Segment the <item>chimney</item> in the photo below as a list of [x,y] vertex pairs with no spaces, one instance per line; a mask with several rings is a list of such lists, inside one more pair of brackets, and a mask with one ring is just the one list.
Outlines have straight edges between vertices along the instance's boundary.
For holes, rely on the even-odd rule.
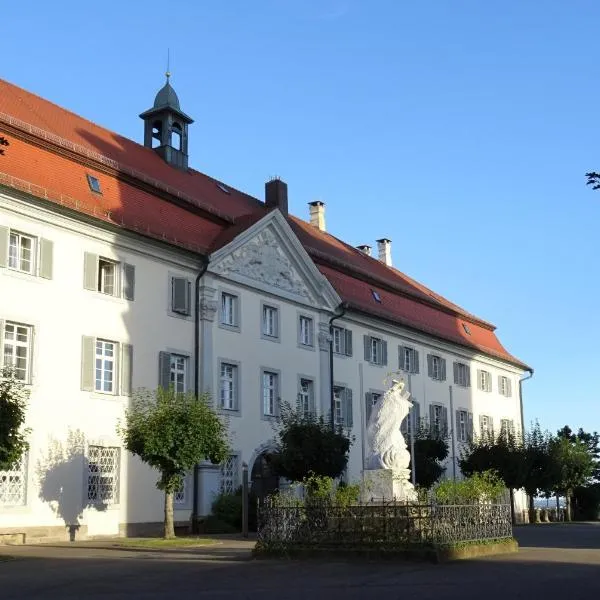
[[372,247],[369,245],[363,244],[365,245],[361,245],[357,246],[358,251],[359,250],[368,256],[372,256]]
[[284,216],[288,217],[288,191],[287,184],[279,178],[274,178],[265,183],[265,203],[268,208],[278,208]]
[[378,256],[379,260],[388,266],[392,267],[391,248],[391,240],[385,238],[377,240],[378,252]]
[[325,204],[321,201],[314,201],[309,203],[310,219],[310,224],[312,225],[321,231],[326,231],[325,218]]

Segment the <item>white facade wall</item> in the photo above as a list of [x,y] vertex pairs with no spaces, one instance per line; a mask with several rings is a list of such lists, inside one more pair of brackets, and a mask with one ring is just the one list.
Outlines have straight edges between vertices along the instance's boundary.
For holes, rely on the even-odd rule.
[[[0,197],[0,225],[53,242],[53,275],[51,280],[0,269],[0,318],[33,326],[34,335],[30,407],[26,424],[32,429],[28,459],[26,503],[22,506],[4,508],[0,513],[0,531],[32,531],[32,537],[65,536],[65,525],[79,526],[81,536],[128,532],[127,525],[161,522],[163,495],[154,487],[158,475],[124,452],[116,428],[130,397],[81,391],[82,335],[133,345],[132,387],[155,388],[159,382],[159,353],[167,351],[188,357],[188,387],[193,387],[194,316],[182,317],[170,312],[170,277],[187,277],[193,283],[201,262],[187,253],[122,233],[115,233],[5,195]],[[289,281],[269,283],[268,277],[255,280],[246,273],[230,273],[224,268],[229,248],[222,249],[201,281],[199,377],[201,391],[210,391],[218,408],[221,360],[238,366],[237,409],[221,411],[229,420],[232,452],[237,456],[238,481],[243,460],[251,471],[257,456],[271,448],[275,437],[274,420],[263,415],[261,369],[278,373],[280,399],[295,405],[301,376],[313,380],[317,410],[326,415],[329,410],[329,353],[324,334],[339,299],[308,258],[279,217],[265,217],[274,234],[269,238],[281,245],[280,258],[294,276]],[[419,351],[420,374],[403,375],[425,418],[432,402],[446,405],[452,434],[454,413],[458,408],[472,412],[476,430],[480,413],[492,416],[497,431],[502,418],[508,418],[521,428],[518,378],[523,374],[511,365],[438,340],[356,314],[348,314],[334,324],[353,330],[353,356],[334,356],[334,383],[353,390],[353,443],[347,475],[348,481],[360,480],[365,452],[365,393],[386,390],[386,379],[398,370],[398,345],[407,345]],[[119,502],[101,510],[87,504],[86,450],[90,444],[121,448]],[[83,289],[85,251],[135,266],[135,299],[131,301]],[[363,335],[375,335],[387,341],[388,365],[373,365],[364,360]],[[239,301],[238,328],[222,327],[219,309],[222,292],[234,294]],[[200,474],[200,514],[204,514],[220,484],[214,469],[205,469]],[[274,342],[261,334],[262,306],[266,303],[279,310],[279,336]],[[427,374],[427,353],[434,353],[446,359],[446,382],[433,381]],[[454,385],[452,364],[456,359],[471,366],[471,388]],[[300,315],[313,319],[313,347],[299,345],[298,322]],[[185,521],[191,516],[191,479],[186,481],[186,501],[176,506],[176,520]],[[492,373],[492,393],[477,390],[476,372],[482,368]],[[512,380],[512,397],[499,395],[498,374],[504,374]],[[453,455],[449,457],[447,475],[453,475]]]

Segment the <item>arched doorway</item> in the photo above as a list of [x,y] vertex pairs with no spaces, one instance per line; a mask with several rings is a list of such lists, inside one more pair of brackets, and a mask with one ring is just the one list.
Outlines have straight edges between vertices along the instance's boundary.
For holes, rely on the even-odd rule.
[[271,462],[271,454],[268,452],[262,452],[256,459],[252,467],[251,476],[251,490],[256,497],[260,499],[264,498],[279,489],[279,477],[274,473]]

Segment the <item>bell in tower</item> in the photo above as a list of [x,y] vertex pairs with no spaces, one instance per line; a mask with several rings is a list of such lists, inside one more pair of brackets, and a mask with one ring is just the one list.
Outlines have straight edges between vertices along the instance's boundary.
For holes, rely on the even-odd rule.
[[144,146],[154,149],[168,164],[182,170],[188,170],[188,127],[194,120],[181,111],[178,97],[170,82],[170,73],[166,72],[167,81],[157,94],[152,108],[139,115],[144,121]]

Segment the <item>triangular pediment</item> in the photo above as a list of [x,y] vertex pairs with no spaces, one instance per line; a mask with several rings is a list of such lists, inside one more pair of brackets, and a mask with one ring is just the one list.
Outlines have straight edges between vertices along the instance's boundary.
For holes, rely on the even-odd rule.
[[305,304],[330,310],[335,309],[339,305],[340,299],[325,277],[320,273],[279,211],[272,211],[211,256],[209,271],[231,280]]

